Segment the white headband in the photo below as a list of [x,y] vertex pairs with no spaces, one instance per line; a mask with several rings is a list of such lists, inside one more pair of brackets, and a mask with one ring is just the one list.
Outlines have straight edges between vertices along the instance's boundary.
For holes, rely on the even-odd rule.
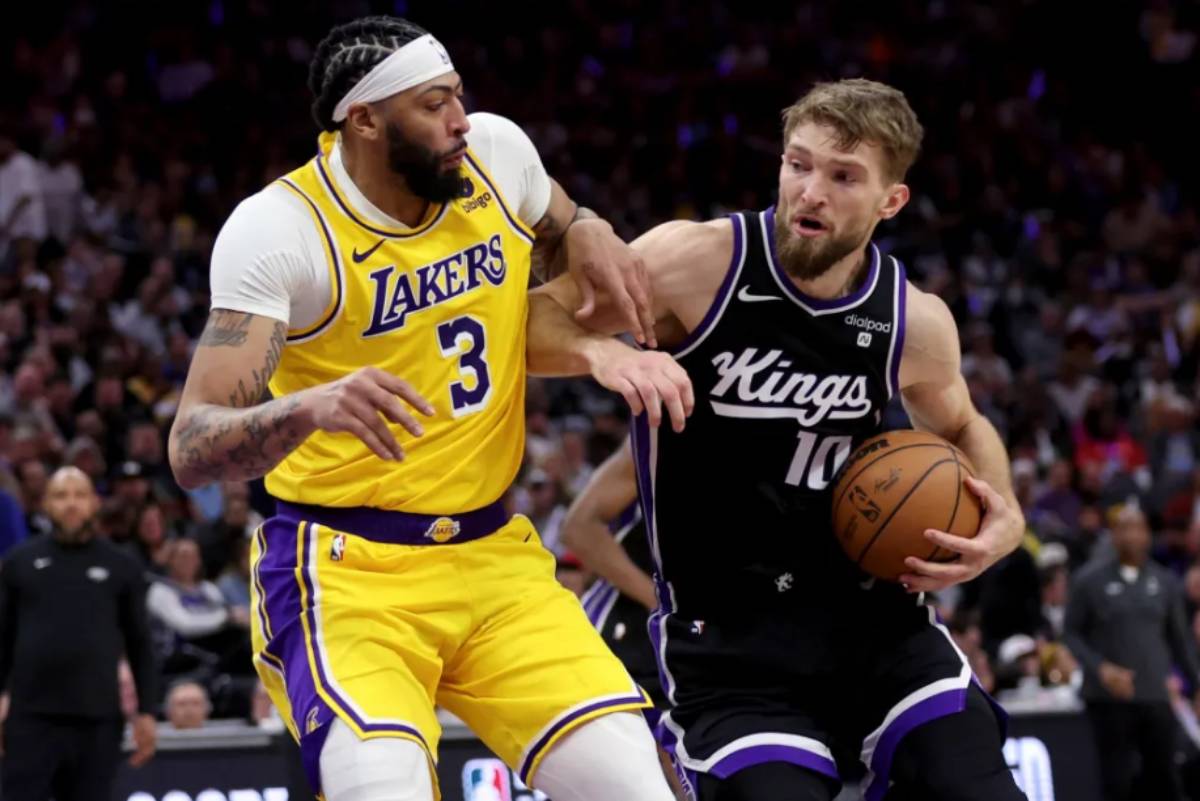
[[427,34],[404,45],[379,63],[351,88],[335,107],[332,118],[335,123],[345,120],[350,106],[355,103],[367,103],[379,101],[436,77],[454,70],[448,52],[431,34]]

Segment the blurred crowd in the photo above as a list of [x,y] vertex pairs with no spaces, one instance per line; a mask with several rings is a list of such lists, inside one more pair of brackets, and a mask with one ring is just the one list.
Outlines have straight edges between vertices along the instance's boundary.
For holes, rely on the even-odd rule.
[[[629,237],[665,219],[706,217],[773,202],[780,143],[779,111],[817,80],[864,75],[904,89],[928,132],[908,209],[878,231],[880,244],[906,262],[916,283],[946,299],[961,327],[965,373],[973,398],[1010,445],[1015,484],[1029,522],[1027,545],[982,581],[937,599],[981,677],[999,689],[1070,684],[1077,671],[1060,639],[1072,572],[1105,554],[1115,506],[1135,504],[1150,522],[1152,556],[1183,583],[1189,617],[1200,633],[1200,221],[1190,149],[1200,120],[1195,47],[1198,3],[1162,0],[1095,10],[1082,31],[1075,10],[1052,0],[909,0],[864,4],[690,2],[534,3],[517,16],[477,3],[391,2],[81,2],[24,6],[0,33],[5,91],[0,102],[0,549],[48,530],[39,499],[54,467],[74,464],[91,476],[105,501],[96,522],[101,534],[125,545],[157,580],[148,598],[167,677],[197,679],[223,714],[248,714],[253,686],[247,655],[248,536],[273,508],[259,481],[184,492],[172,482],[164,441],[208,307],[207,262],[214,236],[237,201],[312,156],[316,132],[308,114],[307,66],[315,44],[331,24],[370,12],[404,14],[439,35],[465,78],[468,106],[509,115],[533,136],[552,175]],[[533,518],[574,585],[587,581],[556,537],[567,504],[626,431],[623,405],[586,382],[533,381],[529,390],[527,464],[508,502]],[[906,424],[897,405],[888,424]]]

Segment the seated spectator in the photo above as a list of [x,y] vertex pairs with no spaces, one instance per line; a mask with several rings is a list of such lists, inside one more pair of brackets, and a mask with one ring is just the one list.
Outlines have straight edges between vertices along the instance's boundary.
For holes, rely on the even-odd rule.
[[147,594],[147,606],[153,622],[157,623],[161,637],[160,647],[166,674],[179,674],[199,670],[215,674],[220,672],[245,673],[251,670],[247,629],[249,622],[247,610],[229,607],[216,585],[202,579],[199,549],[194,540],[184,538],[176,541],[171,549],[166,579],[153,583]]
[[201,684],[191,681],[182,681],[172,686],[166,697],[166,715],[169,726],[179,731],[201,729],[206,725],[212,709],[207,692]]

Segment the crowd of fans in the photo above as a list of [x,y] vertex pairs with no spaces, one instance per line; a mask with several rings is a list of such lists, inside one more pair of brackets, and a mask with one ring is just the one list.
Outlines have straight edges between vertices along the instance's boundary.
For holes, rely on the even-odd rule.
[[[1059,642],[1071,573],[1103,550],[1114,505],[1136,502],[1153,525],[1153,557],[1178,575],[1200,634],[1200,220],[1188,147],[1197,126],[1196,3],[1159,0],[1091,13],[1083,31],[1074,11],[1050,0],[876,3],[872,15],[837,3],[733,4],[715,0],[536,4],[519,16],[449,3],[188,2],[106,4],[81,0],[64,9],[24,8],[25,19],[0,31],[6,88],[0,106],[0,549],[48,529],[39,503],[49,471],[71,463],[91,476],[104,500],[96,523],[102,535],[125,544],[155,578],[148,602],[167,676],[197,678],[221,714],[247,714],[253,685],[248,658],[248,536],[273,507],[258,481],[184,492],[172,481],[164,442],[208,307],[207,260],[215,234],[236,202],[312,156],[316,131],[308,115],[307,66],[316,42],[333,23],[369,12],[404,13],[443,39],[465,80],[468,106],[509,115],[530,132],[551,174],[630,237],[664,219],[706,217],[773,202],[782,109],[816,80],[863,75],[904,89],[928,132],[907,210],[879,230],[879,243],[905,261],[915,282],[946,299],[960,325],[966,377],[976,403],[1009,443],[1017,492],[1029,521],[1028,545],[977,584],[938,599],[981,677],[992,687],[1070,684],[1074,666]],[[623,405],[585,382],[530,381],[526,467],[509,503],[532,517],[568,572],[574,567],[556,539],[565,506],[626,432]],[[897,404],[888,424],[906,424]]]

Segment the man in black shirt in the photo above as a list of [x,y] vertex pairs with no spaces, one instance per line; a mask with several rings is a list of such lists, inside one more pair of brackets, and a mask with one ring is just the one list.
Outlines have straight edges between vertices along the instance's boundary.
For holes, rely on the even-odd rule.
[[1101,752],[1106,801],[1125,801],[1144,798],[1166,801],[1183,798],[1175,758],[1177,725],[1169,700],[1167,681],[1177,666],[1200,701],[1200,660],[1185,616],[1181,586],[1170,571],[1148,559],[1151,538],[1144,513],[1133,504],[1120,509],[1111,533],[1117,556],[1082,568],[1074,580],[1065,615],[1065,642],[1084,669],[1083,695]]
[[3,796],[6,801],[77,801],[110,799],[123,728],[118,696],[117,664],[124,651],[134,672],[140,713],[132,724],[136,750],[130,764],[141,765],[153,755],[155,743],[153,660],[147,631],[143,574],[137,563],[108,541],[94,539],[94,517],[99,502],[87,475],[70,466],[55,473],[48,485],[43,505],[54,526],[51,536],[31,539],[9,552],[0,571],[0,686],[11,694],[10,710],[3,728]]

